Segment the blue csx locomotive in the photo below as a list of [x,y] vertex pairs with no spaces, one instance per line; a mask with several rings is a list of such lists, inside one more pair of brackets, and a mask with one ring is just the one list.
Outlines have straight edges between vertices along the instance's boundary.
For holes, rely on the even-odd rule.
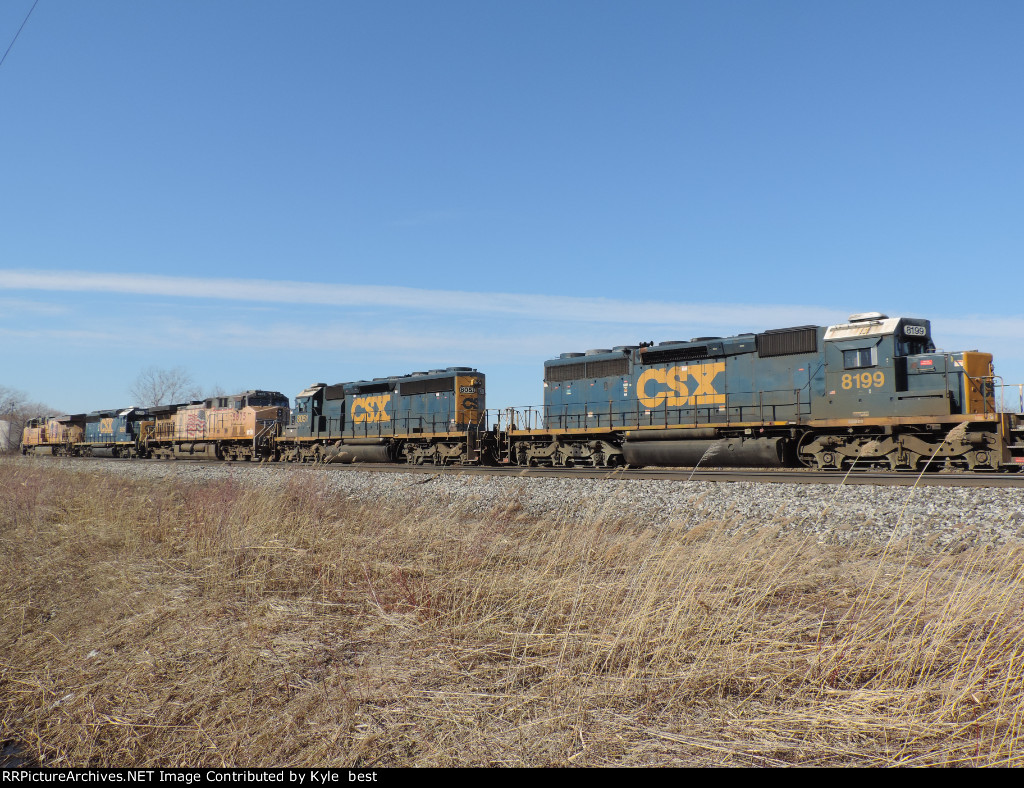
[[973,352],[936,352],[929,321],[866,313],[852,315],[848,323],[826,327],[803,326],[728,337],[709,337],[564,354],[545,363],[544,430],[511,430],[510,460],[520,464],[585,465],[798,465],[837,470],[855,464],[908,470],[929,463],[980,470],[1019,469],[1024,462],[1024,427],[1019,416],[997,412],[992,354]]
[[[544,407],[487,412],[484,374],[468,366],[332,385],[317,383],[298,394],[289,416],[286,398],[275,392],[259,392],[273,407],[258,407],[243,395],[151,410],[124,410],[126,448],[79,441],[96,414],[33,420],[26,429],[22,450],[131,456],[185,456],[302,461],[551,466],[807,466],[821,469],[950,467],[977,470],[1020,470],[1024,465],[1024,416],[998,411],[991,353],[935,351],[929,321],[864,312],[839,325],[795,327],[729,337],[712,337],[566,353],[544,363]],[[225,411],[253,409],[247,417],[234,416],[228,432]]]

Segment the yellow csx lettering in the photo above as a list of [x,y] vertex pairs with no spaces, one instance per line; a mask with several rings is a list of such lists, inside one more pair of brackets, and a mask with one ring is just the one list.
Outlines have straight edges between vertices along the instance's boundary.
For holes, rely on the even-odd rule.
[[391,398],[391,394],[359,397],[353,400],[351,411],[353,423],[370,423],[390,421],[390,417],[385,410]]
[[[651,368],[645,371],[637,381],[637,393],[639,401],[647,408],[656,408],[663,404],[669,407],[679,407],[695,405],[725,404],[725,394],[717,392],[714,386],[715,377],[720,373],[725,371],[725,362],[716,362],[707,364],[669,368],[665,369]],[[695,385],[691,394],[689,380],[694,381]],[[661,385],[656,387],[650,385],[652,381]]]
[[113,434],[114,430],[113,423],[113,418],[104,418],[100,420],[100,425],[99,432],[102,434]]

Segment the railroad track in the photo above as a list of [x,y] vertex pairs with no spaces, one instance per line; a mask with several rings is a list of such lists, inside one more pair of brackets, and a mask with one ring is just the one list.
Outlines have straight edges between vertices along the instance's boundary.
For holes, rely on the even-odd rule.
[[402,464],[359,465],[332,466],[346,471],[363,472],[386,472],[419,474],[494,475],[539,478],[642,479],[677,481],[691,481],[821,484],[839,485],[843,484],[895,486],[1002,487],[1024,487],[1024,474],[935,473],[885,472],[868,470],[845,473],[798,469],[701,469],[679,468],[601,469],[576,468],[572,469],[504,467],[409,466]]
[[[811,469],[673,468],[608,469],[578,468],[568,469],[537,467],[533,468],[480,466],[419,466],[402,463],[311,464],[269,463],[267,467],[291,468],[297,470],[329,469],[341,473],[355,472],[402,473],[413,475],[507,476],[533,478],[622,479],[639,480],[693,481],[847,485],[974,487],[997,487],[1024,488],[1024,474],[921,472],[899,472],[855,469],[849,472],[824,472]],[[204,460],[146,460],[148,464],[174,463],[186,465],[200,462],[229,467],[236,464],[251,467],[259,463]],[[106,463],[117,462],[140,462],[136,460],[80,458],[87,461]]]

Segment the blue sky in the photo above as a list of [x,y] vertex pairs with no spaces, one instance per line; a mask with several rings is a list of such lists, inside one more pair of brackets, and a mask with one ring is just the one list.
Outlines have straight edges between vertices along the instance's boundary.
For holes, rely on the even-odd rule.
[[[185,366],[203,387],[278,389],[291,396],[311,382],[352,380],[453,365],[472,365],[487,373],[491,406],[538,403],[543,360],[564,351],[841,321],[851,312],[876,311],[929,318],[940,347],[989,350],[1007,381],[1024,382],[1024,311],[1020,286],[1024,228],[1023,4],[1019,2],[485,2],[160,2],[40,0],[0,73],[0,382],[68,411],[120,406],[143,366]],[[0,45],[5,50],[33,0],[0,3]]]

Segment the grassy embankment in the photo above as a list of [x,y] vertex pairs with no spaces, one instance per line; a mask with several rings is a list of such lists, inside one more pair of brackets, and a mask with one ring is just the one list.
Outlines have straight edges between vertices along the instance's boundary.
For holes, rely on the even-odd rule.
[[1024,555],[1020,549],[929,554],[898,546],[826,547],[767,529],[690,521],[686,512],[670,512],[660,528],[635,527],[625,512],[586,511],[564,523],[524,517],[514,502],[492,511],[379,510],[317,489],[315,475],[298,474],[277,492],[255,491],[234,482],[162,485],[3,459],[0,463],[0,737],[18,739],[50,765],[310,765],[1017,764],[1024,761]]

